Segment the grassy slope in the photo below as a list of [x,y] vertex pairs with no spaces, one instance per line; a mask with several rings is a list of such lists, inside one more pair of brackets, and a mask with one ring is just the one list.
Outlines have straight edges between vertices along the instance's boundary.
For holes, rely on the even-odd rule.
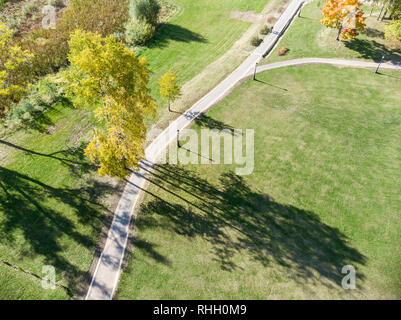
[[[51,135],[41,134],[23,135],[15,139],[0,139],[1,154],[9,155],[3,162],[8,164],[0,167],[0,259],[41,276],[43,264],[56,266],[58,281],[74,290],[89,268],[107,209],[104,204],[108,194],[116,193],[115,184],[111,180],[95,178],[94,170],[83,155],[79,143],[81,139],[86,140],[86,131],[92,124],[85,112],[71,113],[68,108],[59,106],[49,115],[58,123]],[[7,290],[0,289],[0,298],[7,299],[69,298],[68,292],[60,288],[54,291],[41,289],[39,280],[16,271],[0,263],[0,282]],[[17,278],[19,281],[5,281],[11,277]]]
[[[153,91],[153,96],[159,101],[159,108],[156,121],[164,117],[169,117],[166,104],[160,98],[157,80],[166,72],[171,69],[176,73],[179,80],[182,84],[190,80],[207,66],[232,47],[235,41],[249,28],[250,24],[230,18],[231,11],[237,10],[261,12],[268,1],[264,0],[222,0],[218,1],[212,0],[193,1],[189,0],[176,0],[175,2],[180,6],[178,15],[162,26],[153,41],[149,44],[149,48],[141,51],[141,55],[146,56],[149,63],[149,68],[154,72],[151,79],[151,87]],[[192,94],[193,102],[201,97],[210,87],[202,87]],[[218,80],[225,75],[217,74],[215,76]],[[149,124],[154,123],[155,119],[149,119]],[[233,70],[237,66],[231,66]]]
[[[233,165],[162,166],[158,169],[146,196],[135,227],[134,251],[120,281],[118,299],[188,299],[360,298],[400,298],[401,279],[399,274],[401,211],[399,196],[401,191],[400,178],[401,144],[400,73],[392,72],[377,77],[371,70],[351,69],[339,69],[328,66],[304,66],[270,71],[258,76],[262,82],[249,81],[238,88],[225,100],[208,113],[211,126],[255,129],[255,172],[243,178],[232,175]],[[357,290],[346,291],[341,289],[341,268],[348,263],[357,268]]]
[[[401,47],[399,43],[392,42],[384,40],[384,26],[388,23],[387,21],[381,22],[377,22],[378,11],[374,11],[370,17],[370,7],[364,7],[367,27],[354,41],[336,42],[337,30],[324,27],[319,21],[323,17],[319,8],[323,7],[322,1],[315,1],[305,6],[301,14],[301,18],[296,19],[274,52],[266,59],[262,62],[267,63],[305,57],[348,58],[366,60],[380,61],[383,54],[386,56],[386,60],[401,63]],[[278,56],[276,51],[285,46],[291,50],[285,56]]]
[[[48,115],[50,122],[55,124],[51,135],[35,132],[18,132],[10,136],[1,136],[0,141],[0,259],[8,262],[41,276],[42,264],[53,264],[57,270],[57,279],[75,289],[75,282],[88,270],[99,234],[106,208],[102,202],[110,192],[116,195],[116,190],[111,181],[103,180],[94,181],[95,175],[82,156],[82,149],[74,150],[80,146],[80,142],[88,140],[92,125],[91,118],[87,113],[60,106],[56,110]],[[160,32],[157,46],[142,53],[148,57],[151,68],[155,73],[152,80],[153,89],[159,75],[170,68],[177,72],[182,82],[189,80],[232,45],[249,24],[227,18],[233,9],[261,11],[267,0],[251,0],[220,1],[204,0],[195,2],[188,0],[176,0],[184,8],[180,15],[174,18]],[[14,270],[0,262],[0,299],[13,298],[25,299],[52,298],[68,298],[68,294],[62,289],[47,291],[41,289],[39,280],[33,277]],[[167,111],[164,105],[159,114]],[[76,162],[84,163],[79,169]],[[19,281],[6,280],[13,277]],[[198,37],[205,39],[197,42]]]

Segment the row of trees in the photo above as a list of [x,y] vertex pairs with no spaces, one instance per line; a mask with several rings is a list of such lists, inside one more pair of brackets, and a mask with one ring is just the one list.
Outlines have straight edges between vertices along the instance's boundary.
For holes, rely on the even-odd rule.
[[[46,29],[39,27],[23,32],[19,32],[18,36],[11,36],[10,30],[6,33],[2,30],[0,36],[3,40],[0,46],[4,48],[8,47],[19,48],[23,52],[29,52],[29,59],[22,61],[10,68],[5,65],[7,57],[0,56],[0,72],[3,72],[3,80],[5,76],[4,70],[7,72],[7,77],[3,86],[16,89],[13,94],[9,94],[10,90],[5,94],[0,94],[0,119],[6,117],[11,108],[16,109],[12,104],[19,104],[21,97],[27,94],[27,90],[19,90],[22,88],[27,89],[29,83],[34,83],[44,76],[56,72],[61,68],[66,66],[68,62],[67,56],[69,51],[68,42],[71,32],[77,29],[81,29],[86,31],[97,32],[104,36],[112,34],[124,32],[124,26],[128,19],[128,0],[70,0],[69,5],[63,12],[63,15],[57,19],[56,29]],[[2,28],[6,29],[3,23]]]
[[[157,104],[150,94],[149,83],[149,75],[146,59],[138,57],[113,35],[104,35],[96,30],[93,32],[77,28],[69,34],[69,39],[63,48],[68,48],[69,53],[66,57],[70,65],[67,69],[61,72],[64,83],[66,97],[78,108],[87,108],[95,106],[94,115],[98,123],[93,131],[93,136],[85,151],[93,163],[99,166],[99,175],[116,176],[122,178],[127,176],[130,168],[135,168],[144,155],[144,144],[146,137],[145,118],[156,114]],[[13,41],[12,33],[4,24],[0,22],[0,96],[16,101],[24,96],[28,83],[24,82],[17,85],[10,80],[15,70],[35,60],[35,55]],[[160,93],[163,99],[167,101],[170,109],[170,102],[174,101],[180,94],[181,90],[176,76],[171,70],[159,79]],[[72,11],[67,12],[67,16],[74,11],[82,5],[77,1],[73,0]],[[152,19],[148,14],[143,6],[140,14],[146,19]],[[55,35],[60,33],[56,29]],[[93,0],[93,5],[98,2]]]
[[401,19],[401,0],[373,0],[373,1],[376,5],[381,7],[381,10],[377,19],[382,20],[386,17],[393,20],[400,19]]

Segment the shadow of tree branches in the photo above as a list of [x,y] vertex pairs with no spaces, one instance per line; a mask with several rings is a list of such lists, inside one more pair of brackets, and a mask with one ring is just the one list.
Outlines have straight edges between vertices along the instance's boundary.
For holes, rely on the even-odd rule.
[[[46,264],[53,265],[59,274],[63,273],[63,278],[67,281],[70,291],[66,293],[70,295],[80,289],[81,282],[88,270],[83,270],[81,266],[71,261],[65,251],[66,239],[68,237],[68,245],[81,246],[93,250],[97,244],[97,237],[101,231],[105,214],[108,210],[101,200],[106,196],[116,191],[111,184],[90,178],[80,180],[81,186],[75,188],[61,187],[54,187],[42,181],[33,178],[26,174],[0,166],[0,242],[9,247],[14,245],[21,248],[21,255],[13,258],[17,261],[25,257],[31,257],[41,256]],[[78,170],[75,166],[79,166],[81,173],[90,171],[94,169],[83,160],[82,145],[76,150],[64,150],[50,154],[45,154],[14,145],[5,141],[0,142],[34,156],[51,158],[67,166]]]
[[[153,174],[145,179],[168,193],[168,199],[163,199],[157,195],[151,194],[154,198],[141,207],[135,227],[140,231],[153,226],[156,223],[169,230],[189,238],[201,237],[211,243],[214,249],[214,258],[220,265],[222,270],[231,271],[242,268],[235,263],[234,255],[239,253],[248,255],[266,267],[275,262],[290,270],[300,282],[307,277],[312,277],[316,274],[340,285],[342,277],[341,268],[345,265],[365,264],[366,259],[362,254],[348,244],[346,236],[337,229],[323,223],[315,213],[291,206],[278,203],[268,195],[252,190],[243,178],[231,172],[220,175],[218,183],[213,184],[181,166],[169,165],[155,165]],[[153,256],[158,262],[166,263],[166,257],[153,253],[148,256]],[[147,253],[148,247],[137,244],[134,239],[134,247]],[[228,236],[226,232],[227,228],[234,230],[236,237]],[[158,215],[168,219],[155,219]],[[362,273],[358,278],[364,279]]]
[[359,58],[370,59],[376,62],[380,62],[384,54],[385,57],[385,61],[389,61],[393,63],[397,64],[401,63],[401,49],[392,49],[376,41],[372,40],[370,41],[356,38],[350,41],[344,41],[344,46],[359,53]]
[[151,40],[146,43],[146,47],[153,48],[164,48],[169,45],[167,44],[171,41],[183,42],[187,43],[192,42],[207,43],[207,40],[201,35],[188,29],[182,27],[178,25],[167,23],[161,23],[158,28],[155,36]]

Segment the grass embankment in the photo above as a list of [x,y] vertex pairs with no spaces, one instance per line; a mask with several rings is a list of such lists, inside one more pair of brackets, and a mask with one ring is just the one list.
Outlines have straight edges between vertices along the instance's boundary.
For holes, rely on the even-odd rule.
[[[318,21],[323,18],[320,8],[324,6],[322,1],[314,1],[302,8],[301,17],[296,19],[277,47],[267,59],[261,61],[265,64],[274,62],[306,57],[341,58],[345,58],[374,61],[378,63],[385,54],[385,61],[390,61],[396,63],[401,63],[401,46],[400,42],[394,42],[386,40],[384,36],[384,27],[390,21],[377,21],[377,17],[380,11],[375,9],[370,17],[371,7],[363,6],[366,18],[366,28],[355,40],[336,41],[338,30],[327,28]],[[278,50],[283,47],[287,47],[290,51],[281,57],[277,55]]]
[[[255,169],[252,175],[240,177],[233,174],[234,165],[214,165],[160,166],[156,168],[136,222],[133,249],[127,268],[121,278],[117,297],[121,299],[265,299],[400,298],[401,279],[399,274],[401,215],[400,193],[401,125],[400,92],[401,74],[394,71],[377,76],[370,70],[337,68],[329,66],[305,66],[274,70],[258,75],[259,81],[249,81],[234,90],[232,94],[207,114],[209,121],[202,122],[209,127],[255,129]],[[343,290],[341,286],[341,268],[348,264],[355,266],[357,274],[356,290]],[[199,131],[203,126],[193,126]]]

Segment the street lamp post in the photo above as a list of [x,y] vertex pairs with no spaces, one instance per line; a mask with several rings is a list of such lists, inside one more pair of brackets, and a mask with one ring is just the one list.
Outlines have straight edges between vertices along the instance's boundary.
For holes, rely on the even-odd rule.
[[180,131],[181,130],[177,129],[177,147],[180,148],[181,146],[179,140],[180,135]]
[[253,80],[256,80],[256,74],[258,63],[257,61],[255,64],[255,65],[253,77]]
[[377,74],[381,65],[383,62],[385,58],[385,56],[383,55],[380,62],[379,63],[375,71],[375,74]]

